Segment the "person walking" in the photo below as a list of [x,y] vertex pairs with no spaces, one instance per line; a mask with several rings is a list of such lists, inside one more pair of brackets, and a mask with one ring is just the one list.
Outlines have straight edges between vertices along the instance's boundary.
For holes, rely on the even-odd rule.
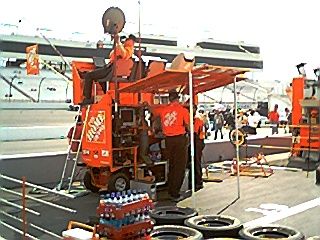
[[209,121],[210,125],[210,128],[209,128],[211,132],[214,131],[215,124],[214,123],[214,118],[215,114],[214,110],[211,110],[208,114]]
[[285,109],[285,113],[286,121],[284,123],[284,133],[288,133],[290,128],[288,129],[290,114],[291,114],[289,108],[286,107]]
[[272,128],[272,135],[274,134],[278,134],[279,118],[280,117],[278,111],[278,104],[275,104],[274,107],[273,111],[269,112],[268,117],[269,120]]
[[215,130],[215,134],[214,139],[215,140],[217,139],[218,131],[220,131],[221,137],[222,140],[223,138],[223,136],[222,129],[224,125],[224,118],[222,113],[218,110],[216,110],[216,113],[214,117]]
[[187,162],[188,148],[188,139],[186,136],[186,129],[189,130],[189,114],[188,110],[179,103],[179,94],[175,91],[170,91],[169,95],[169,99],[170,103],[166,106],[161,109],[160,115],[162,127],[162,130],[165,136],[165,143],[166,149],[168,156],[169,162],[168,185],[168,192],[172,200],[176,201],[180,201],[180,189],[184,179]]

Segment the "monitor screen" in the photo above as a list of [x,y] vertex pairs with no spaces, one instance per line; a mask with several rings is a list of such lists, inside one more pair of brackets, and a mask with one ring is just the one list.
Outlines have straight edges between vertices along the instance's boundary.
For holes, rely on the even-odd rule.
[[135,125],[135,110],[133,109],[120,109],[120,117],[122,121],[124,126],[131,126]]

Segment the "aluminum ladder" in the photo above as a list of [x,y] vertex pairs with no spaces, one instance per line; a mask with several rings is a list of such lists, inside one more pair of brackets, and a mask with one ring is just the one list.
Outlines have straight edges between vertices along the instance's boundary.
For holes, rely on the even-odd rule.
[[[69,165],[68,163],[72,163],[72,167],[71,176],[67,178],[68,181],[69,179],[68,187],[66,191],[68,193],[70,193],[76,168],[80,154],[82,140],[84,135],[85,129],[86,124],[90,110],[91,105],[88,105],[86,111],[85,118],[83,122],[83,125],[81,134],[80,139],[75,139],[76,128],[77,126],[78,120],[81,115],[81,107],[80,105],[76,116],[72,135],[70,143],[68,147],[67,154],[67,155],[64,166],[60,181],[56,188],[56,190],[61,191],[64,181],[66,180],[66,171]],[[74,143],[78,143],[77,151],[75,152],[72,151],[72,144]]]

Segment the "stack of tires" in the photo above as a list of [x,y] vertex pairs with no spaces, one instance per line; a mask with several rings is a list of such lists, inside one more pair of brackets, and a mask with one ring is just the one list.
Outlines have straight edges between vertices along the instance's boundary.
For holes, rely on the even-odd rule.
[[156,227],[154,229],[151,234],[151,239],[186,239],[190,240],[211,239],[246,239],[250,240],[269,239],[281,238],[284,239],[297,240],[304,239],[304,235],[300,232],[292,228],[278,225],[271,225],[251,227],[244,228],[240,220],[234,217],[223,215],[199,215],[193,208],[185,208],[173,206],[165,206],[156,208],[150,213],[150,217],[154,219]]
[[204,239],[220,237],[225,237],[230,238],[239,236],[239,232],[242,228],[242,225],[238,219],[229,216],[215,215],[206,215],[198,216],[198,214],[193,208],[185,208],[173,206],[164,206],[156,208],[150,213],[150,217],[154,220],[156,226],[151,234],[152,239],[182,239],[187,238],[191,240]]

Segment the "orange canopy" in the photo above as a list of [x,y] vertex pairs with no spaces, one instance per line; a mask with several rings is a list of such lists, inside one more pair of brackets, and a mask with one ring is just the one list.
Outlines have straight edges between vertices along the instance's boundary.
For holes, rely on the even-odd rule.
[[[167,69],[155,75],[144,78],[128,86],[119,89],[120,92],[129,92],[133,93],[137,92],[144,93],[165,93],[174,88],[179,88],[183,90],[183,92],[187,94],[189,90],[188,87],[189,83],[188,72],[169,69]],[[192,76],[193,82],[194,94],[196,94],[204,92],[223,86],[233,83],[235,76],[247,72],[247,70],[234,68],[220,67],[209,65],[204,64],[199,66],[194,67],[192,71]],[[239,76],[237,79],[237,81],[243,80],[243,77]]]

